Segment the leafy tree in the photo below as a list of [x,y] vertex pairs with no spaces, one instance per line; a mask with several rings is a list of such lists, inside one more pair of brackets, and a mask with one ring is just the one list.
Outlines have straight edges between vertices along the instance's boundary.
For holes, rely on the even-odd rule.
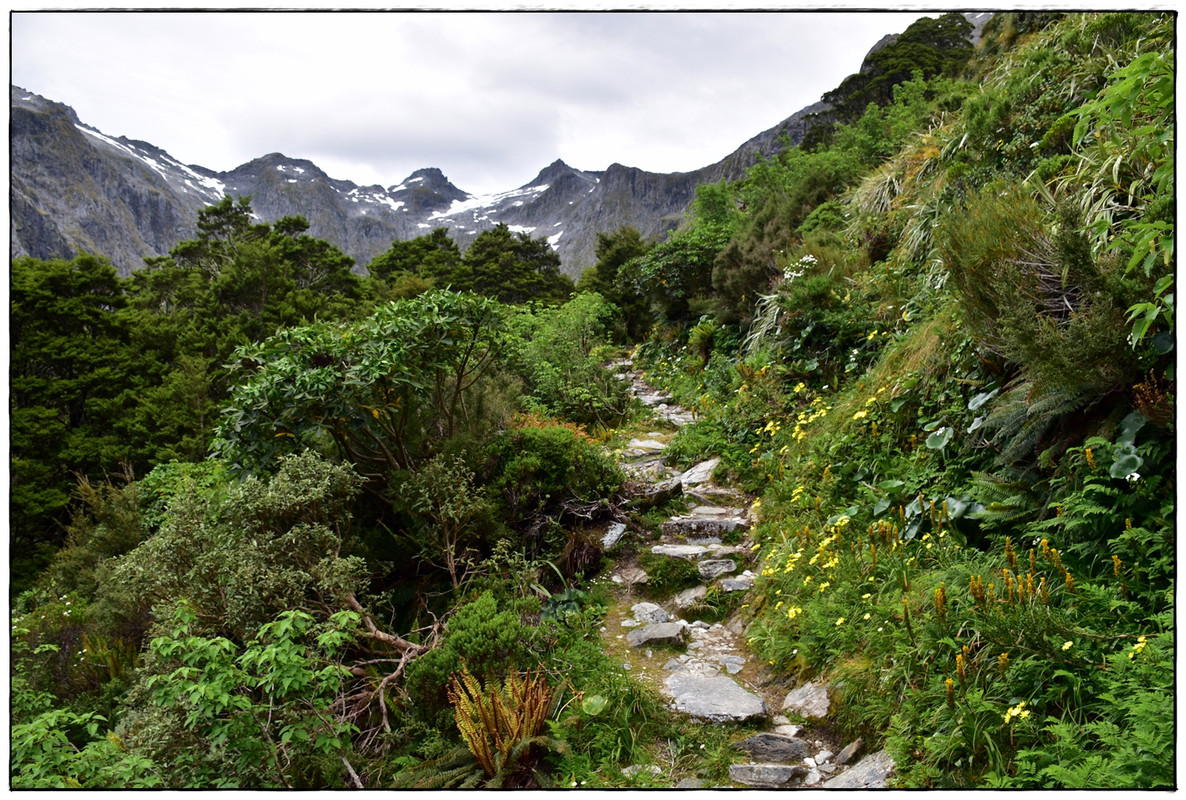
[[623,268],[630,260],[645,255],[653,245],[643,239],[637,229],[627,226],[612,232],[598,232],[595,252],[597,263],[583,272],[576,289],[579,293],[595,292],[619,308],[623,315],[627,338],[631,341],[637,341],[643,338],[650,323],[649,307],[645,297],[636,291],[626,291],[619,282],[619,276]]
[[[121,315],[126,303],[122,282],[113,266],[105,260],[85,253],[71,260],[16,259],[12,262],[10,336],[11,511],[14,551],[31,557],[42,543],[59,543],[74,472],[98,478],[106,471],[113,471],[132,453],[132,446],[117,430],[135,358],[128,346],[129,336]],[[27,578],[22,566],[15,577]]]
[[534,300],[545,302],[566,300],[573,290],[573,281],[560,271],[560,258],[543,237],[534,239],[524,232],[513,233],[506,224],[501,224],[480,234],[467,250],[458,269],[453,272],[452,285],[456,290],[469,291],[495,298],[504,303],[519,304]]
[[414,276],[444,283],[448,283],[462,261],[460,249],[450,237],[447,228],[438,227],[429,234],[404,241],[394,241],[389,249],[372,260],[367,267],[372,276],[390,285],[405,276]]
[[493,368],[503,345],[502,308],[494,299],[434,289],[418,297],[382,305],[368,318],[355,323],[321,323],[283,331],[262,343],[237,350],[230,370],[237,382],[220,426],[215,447],[238,469],[270,472],[278,455],[327,444],[371,480],[385,485],[388,473],[411,469],[433,453],[434,444],[453,436],[485,413],[477,385]]

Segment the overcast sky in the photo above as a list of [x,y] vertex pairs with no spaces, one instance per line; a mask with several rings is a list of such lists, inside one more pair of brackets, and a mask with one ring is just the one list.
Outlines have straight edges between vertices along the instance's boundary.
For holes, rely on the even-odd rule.
[[214,12],[192,13],[12,13],[12,84],[73,107],[81,120],[111,135],[149,141],[181,161],[223,172],[272,151],[311,160],[335,178],[391,186],[421,167],[437,166],[463,191],[480,194],[517,188],[558,157],[578,169],[601,170],[615,162],[656,172],[688,171],[713,163],[822,95],[858,69],[865,54],[882,35],[901,32],[923,12],[571,13],[378,13]]

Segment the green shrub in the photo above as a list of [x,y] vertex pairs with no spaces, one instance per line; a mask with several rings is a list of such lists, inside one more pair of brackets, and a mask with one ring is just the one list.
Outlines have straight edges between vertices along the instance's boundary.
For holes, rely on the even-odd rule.
[[444,636],[440,644],[414,661],[408,668],[406,687],[415,713],[430,722],[447,706],[446,689],[450,676],[461,671],[463,665],[482,682],[500,681],[510,670],[516,669],[525,653],[527,633],[517,613],[498,603],[490,592],[483,592],[478,598],[459,607],[446,623]]

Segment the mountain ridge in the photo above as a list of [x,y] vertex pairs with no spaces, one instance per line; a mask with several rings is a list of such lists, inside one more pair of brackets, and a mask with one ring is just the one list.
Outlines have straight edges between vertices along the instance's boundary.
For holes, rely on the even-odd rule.
[[[423,167],[393,186],[365,185],[331,177],[311,161],[273,152],[223,172],[181,163],[161,148],[144,141],[110,136],[81,121],[72,108],[16,86],[10,86],[10,257],[69,258],[84,250],[107,257],[126,276],[147,258],[164,255],[176,244],[192,236],[198,210],[227,196],[250,196],[253,211],[263,222],[297,214],[309,220],[309,233],[338,247],[354,259],[356,273],[396,240],[407,240],[444,226],[463,250],[483,231],[501,223],[518,232],[545,238],[560,256],[564,272],[574,278],[595,262],[596,236],[630,224],[646,238],[660,239],[679,226],[699,184],[738,180],[759,157],[772,157],[787,145],[801,142],[815,118],[830,108],[821,99],[748,140],[719,161],[689,172],[657,173],[616,163],[598,171],[580,170],[557,158],[520,187],[489,195],[473,195],[454,185],[438,167]],[[894,38],[891,33],[874,44],[864,60]],[[988,12],[966,14],[982,26]]]
[[798,142],[807,128],[806,117],[822,105],[816,102],[752,138],[718,162],[689,172],[656,173],[618,163],[599,171],[580,170],[557,158],[520,187],[489,195],[473,195],[454,185],[438,167],[421,167],[395,186],[364,185],[332,177],[310,160],[272,152],[223,172],[181,163],[162,148],[142,140],[110,136],[80,120],[72,107],[11,85],[12,164],[10,257],[69,258],[84,250],[108,257],[124,275],[191,236],[198,210],[227,196],[248,196],[259,219],[271,222],[292,214],[306,217],[311,235],[328,240],[355,259],[357,272],[395,240],[405,240],[444,226],[463,249],[481,232],[503,222],[515,231],[545,237],[561,257],[564,271],[574,278],[595,262],[596,234],[631,224],[647,237],[660,238],[679,225],[698,184],[738,179],[760,154],[768,157],[780,150],[783,138]]

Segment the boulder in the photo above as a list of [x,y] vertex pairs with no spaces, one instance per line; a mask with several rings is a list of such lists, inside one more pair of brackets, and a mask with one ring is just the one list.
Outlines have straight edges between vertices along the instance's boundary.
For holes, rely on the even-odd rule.
[[785,763],[801,761],[809,755],[809,746],[803,740],[774,733],[765,732],[757,734],[735,744],[739,748],[746,751],[755,761]]
[[713,722],[741,722],[757,718],[764,718],[767,714],[766,704],[761,698],[749,692],[725,675],[701,676],[684,673],[674,673],[665,680],[664,692],[673,699],[676,710],[693,717]]
[[719,457],[699,463],[680,475],[678,479],[684,487],[693,486],[706,483],[710,481],[713,473],[720,461]]
[[648,602],[641,602],[632,606],[632,614],[634,619],[641,623],[664,623],[670,620],[670,614],[661,607],[656,604]]
[[740,591],[747,591],[754,586],[755,577],[748,569],[739,576],[731,578],[724,578],[718,581],[718,586],[723,590],[727,592]]
[[675,784],[674,789],[700,789],[705,787],[705,782],[699,778],[684,778]]
[[705,598],[707,594],[707,587],[701,585],[682,591],[673,598],[674,605],[681,610],[689,608],[695,605]]
[[615,582],[629,587],[635,585],[646,584],[648,579],[647,572],[636,566],[628,566],[623,568],[617,573],[613,575],[611,579]]
[[863,739],[857,738],[843,749],[835,758],[835,763],[839,765],[846,765],[855,757],[860,753],[863,747]]
[[772,764],[734,764],[729,766],[729,776],[733,782],[748,786],[766,788],[783,788],[789,786],[792,780],[804,777],[807,773],[807,769],[800,765]]
[[649,485],[636,497],[628,504],[637,511],[644,512],[652,508],[665,505],[683,493],[683,486],[677,478],[673,478]]
[[607,550],[614,546],[622,537],[625,534],[627,527],[624,523],[614,522],[609,524],[606,534],[603,536],[601,541],[603,550]]
[[826,716],[829,709],[829,700],[826,684],[817,684],[809,682],[789,693],[784,700],[782,710],[792,712],[806,718],[817,718]]
[[824,788],[887,788],[889,777],[893,772],[895,766],[892,758],[885,749],[861,759],[846,771],[824,782]]
[[644,644],[664,644],[679,645],[685,642],[685,626],[675,622],[664,622],[647,624],[641,628],[629,631],[626,635],[626,641],[630,647],[638,647]]
[[735,572],[737,565],[733,560],[725,559],[707,559],[698,562],[698,570],[702,578],[706,580],[711,580],[727,573]]

